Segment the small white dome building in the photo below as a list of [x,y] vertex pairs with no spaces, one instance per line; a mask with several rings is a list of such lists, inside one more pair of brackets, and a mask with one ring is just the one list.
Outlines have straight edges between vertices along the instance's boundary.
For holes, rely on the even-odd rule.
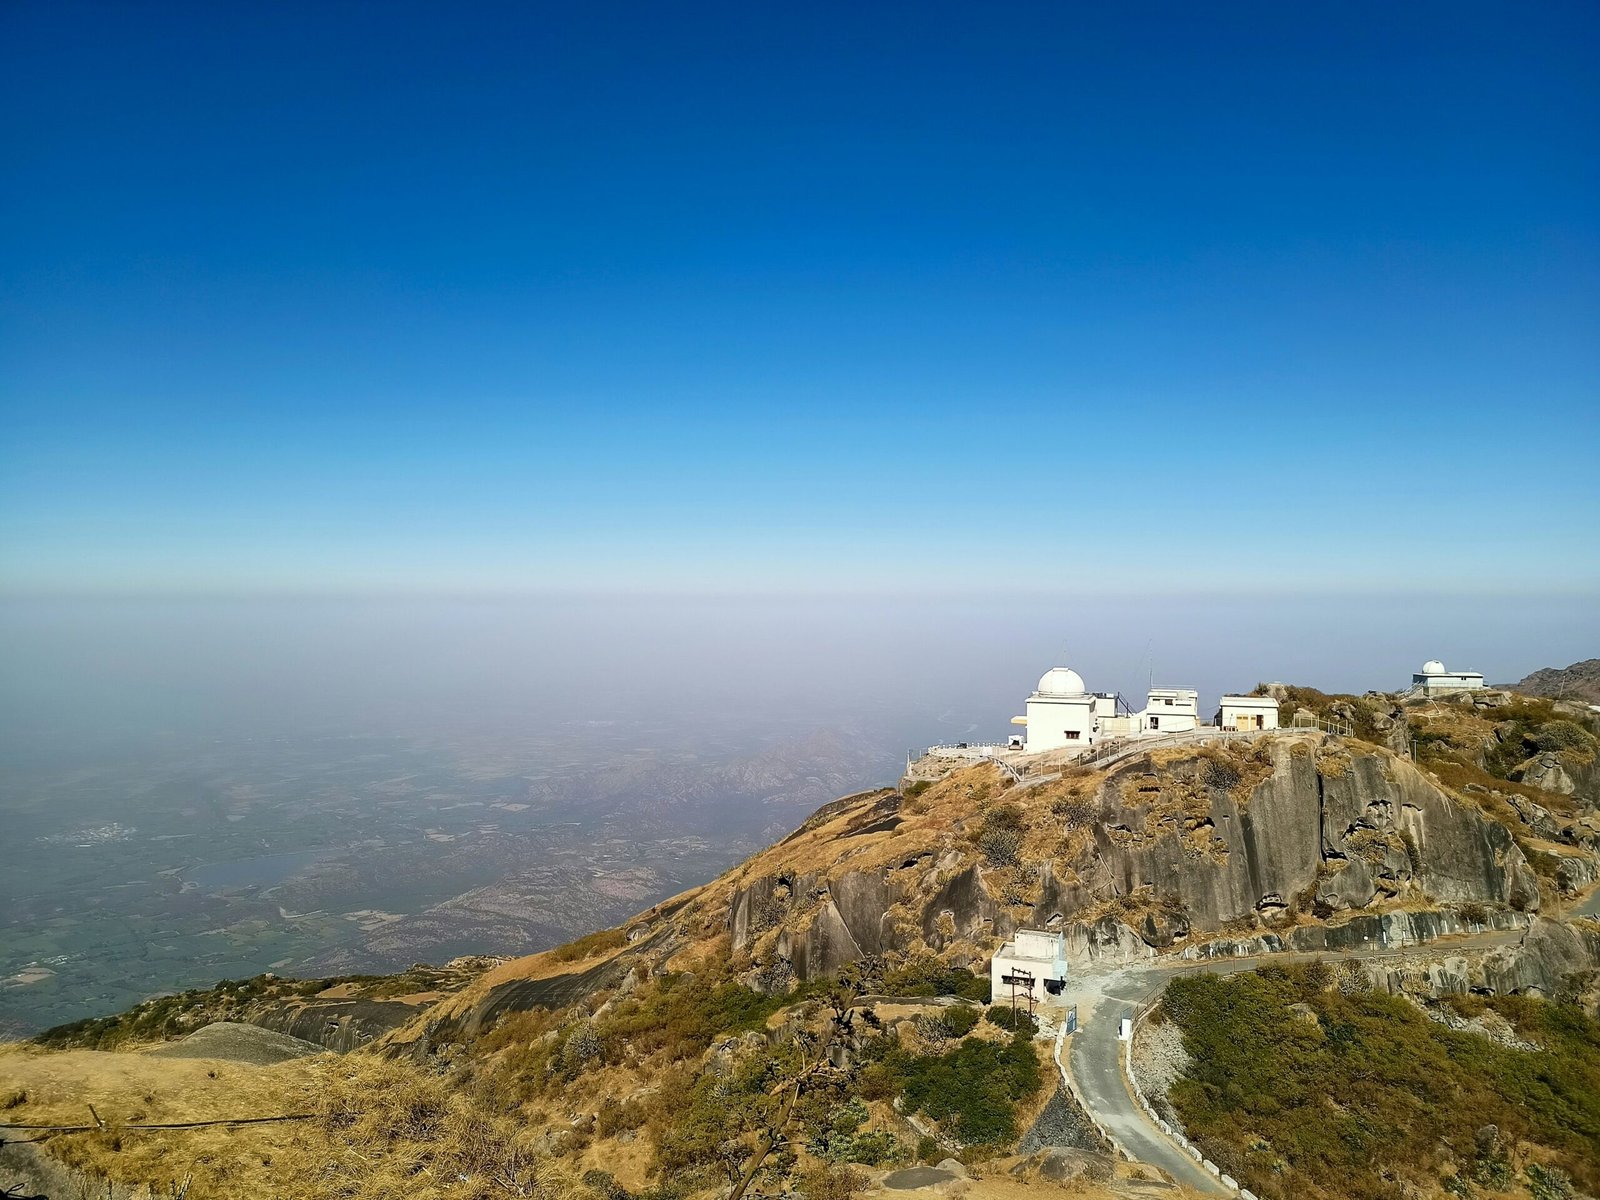
[[1411,692],[1429,696],[1481,689],[1485,686],[1482,674],[1478,672],[1447,670],[1442,660],[1433,659],[1424,663],[1421,670],[1413,674]]
[[1058,666],[1046,672],[1040,679],[1037,689],[1027,700],[1025,717],[1019,721],[1027,727],[1025,747],[1029,754],[1074,747],[1083,748],[1094,743],[1101,731],[1101,720],[1116,715],[1116,701],[1114,693],[1095,694],[1088,691],[1081,675],[1071,668]]
[[[1191,732],[1200,726],[1197,690],[1183,687],[1150,687],[1144,710],[1134,713],[1116,692],[1091,692],[1077,670],[1057,665],[1044,673],[1026,703],[1026,715],[1012,718],[1012,724],[1026,726],[1026,734],[1011,738],[1011,748],[1034,754],[1060,750],[1086,750],[1104,739],[1123,739]],[[1265,727],[1252,721],[1251,728]]]

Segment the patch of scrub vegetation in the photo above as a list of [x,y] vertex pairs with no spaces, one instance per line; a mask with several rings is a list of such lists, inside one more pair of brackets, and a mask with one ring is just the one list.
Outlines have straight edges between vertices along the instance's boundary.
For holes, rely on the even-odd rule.
[[766,995],[732,981],[710,981],[685,971],[654,978],[590,1016],[566,1014],[565,1020],[546,1010],[530,1010],[505,1019],[481,1041],[484,1054],[506,1051],[505,1067],[516,1077],[518,1093],[525,1098],[541,1095],[593,1067],[652,1059],[667,1063],[701,1055],[717,1037],[761,1029],[770,1016],[801,997]]
[[1485,747],[1484,758],[1486,770],[1500,778],[1511,778],[1528,759],[1540,753],[1555,752],[1569,765],[1587,765],[1594,761],[1600,740],[1576,721],[1560,714],[1550,702],[1528,700],[1505,706],[1495,711],[1497,722],[1494,739]]
[[1386,698],[1324,693],[1318,689],[1304,686],[1258,684],[1251,694],[1259,696],[1275,694],[1279,697],[1281,726],[1290,727],[1297,712],[1302,709],[1325,721],[1347,724],[1353,737],[1374,744],[1383,744],[1385,731],[1381,723],[1393,703]]
[[888,995],[911,997],[951,996],[987,1005],[990,998],[990,981],[987,976],[979,976],[964,968],[947,965],[930,955],[919,955],[910,958],[900,966],[885,970],[877,980],[868,978],[863,985]]
[[[561,1131],[546,1146],[556,1160],[607,1172],[606,1195],[667,1195],[674,1187],[684,1194],[731,1186],[747,1174],[760,1194],[779,1194],[774,1189],[832,1188],[848,1181],[855,1166],[882,1167],[913,1161],[917,1137],[888,1101],[940,1121],[944,1142],[978,1158],[994,1153],[1014,1136],[1019,1103],[1039,1092],[1040,1069],[1026,1029],[1014,1039],[982,1027],[980,1009],[967,1003],[935,1008],[883,1022],[861,996],[889,982],[928,995],[975,991],[976,976],[929,960],[915,960],[887,973],[881,964],[854,964],[787,994],[768,995],[745,986],[729,963],[702,962],[695,970],[626,981],[616,993],[594,995],[572,1010],[519,1012],[505,1017],[455,1062],[459,1081],[492,1110],[517,1112],[531,1126],[555,1122]],[[625,1170],[607,1158],[596,1137],[634,1144]],[[595,1114],[593,1122],[571,1119],[572,1112]]]
[[1407,1000],[1353,987],[1354,975],[1320,964],[1269,967],[1233,976],[1200,975],[1172,982],[1161,1011],[1180,1028],[1191,1062],[1168,1098],[1189,1134],[1225,1170],[1266,1200],[1393,1200],[1443,1189],[1456,1196],[1561,1195],[1564,1179],[1589,1192],[1600,1190],[1600,1023],[1575,1006],[1519,997],[1482,1000],[1538,1050],[1521,1049],[1434,1022]]
[[1439,763],[1457,764],[1477,772],[1477,782],[1512,781],[1529,758],[1545,752],[1556,752],[1569,767],[1591,764],[1600,750],[1600,738],[1574,715],[1557,708],[1550,700],[1519,698],[1481,711],[1459,701],[1436,701],[1409,707],[1407,713],[1418,758],[1436,769]]
[[1018,1135],[1017,1116],[1019,1105],[1036,1096],[1042,1085],[1042,1073],[1029,1031],[1025,1027],[1003,1042],[970,1037],[941,1054],[916,1054],[884,1037],[873,1046],[874,1060],[863,1072],[862,1089],[867,1098],[899,1098],[906,1112],[921,1114],[940,1123],[941,1130],[965,1147],[967,1157],[980,1158],[1008,1147]]
[[985,1014],[987,1021],[999,1028],[1012,1033],[1022,1033],[1030,1037],[1038,1031],[1038,1021],[1027,1011],[1014,1009],[1002,1003],[995,1003],[988,1008]]
[[603,953],[619,949],[628,943],[625,931],[619,928],[599,931],[584,936],[548,952],[551,960],[559,962],[579,961]]
[[997,869],[1017,864],[1026,832],[1026,825],[1022,811],[1017,805],[1006,803],[994,806],[986,812],[974,838],[988,865]]

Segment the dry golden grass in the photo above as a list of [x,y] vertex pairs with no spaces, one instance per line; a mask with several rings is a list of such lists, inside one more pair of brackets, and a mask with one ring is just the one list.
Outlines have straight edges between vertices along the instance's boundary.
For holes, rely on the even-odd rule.
[[969,1181],[936,1192],[932,1190],[897,1193],[910,1197],[938,1195],[953,1200],[1038,1200],[1042,1197],[1058,1197],[1062,1200],[1148,1200],[1158,1195],[1162,1200],[1200,1200],[1203,1194],[1184,1186],[1172,1187],[1145,1182],[1154,1178],[1148,1169],[1132,1164],[1117,1164],[1115,1178],[1100,1183],[1081,1181],[1057,1183],[1042,1179],[1013,1177],[1009,1172],[1016,1160],[1006,1159],[979,1167]]
[[[0,1074],[27,1099],[7,1109],[6,1120],[32,1124],[86,1124],[91,1103],[107,1123],[105,1131],[54,1136],[45,1143],[49,1153],[70,1166],[123,1184],[163,1186],[190,1177],[189,1200],[498,1200],[502,1197],[575,1198],[588,1195],[567,1169],[553,1166],[536,1152],[534,1131],[505,1115],[486,1112],[447,1081],[415,1067],[366,1055],[321,1056],[264,1067],[208,1060],[167,1058],[128,1052],[48,1051],[8,1046],[0,1050]],[[127,1124],[279,1115],[311,1112],[313,1120],[180,1131],[138,1131],[124,1128]]]
[[0,1048],[0,1077],[27,1094],[26,1101],[7,1110],[6,1120],[35,1124],[88,1124],[91,1103],[108,1125],[108,1132],[57,1136],[47,1142],[49,1153],[67,1164],[124,1183],[165,1183],[193,1175],[192,1197],[269,1197],[284,1194],[274,1183],[274,1163],[291,1154],[290,1146],[307,1138],[302,1122],[235,1128],[221,1127],[170,1133],[121,1131],[121,1125],[276,1115],[314,1110],[321,1067],[318,1060],[298,1060],[266,1068],[206,1060],[157,1057],[133,1052],[45,1051],[24,1047]]

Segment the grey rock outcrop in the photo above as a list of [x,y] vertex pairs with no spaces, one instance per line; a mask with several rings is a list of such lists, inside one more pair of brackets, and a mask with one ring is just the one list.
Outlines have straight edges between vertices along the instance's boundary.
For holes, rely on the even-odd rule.
[[1568,771],[1559,752],[1545,752],[1537,755],[1522,764],[1516,773],[1521,782],[1544,791],[1567,796],[1573,795],[1577,790],[1577,784]]
[[1281,741],[1270,745],[1271,770],[1242,803],[1229,789],[1209,788],[1209,808],[1198,828],[1185,829],[1160,813],[1161,791],[1157,785],[1146,802],[1122,800],[1124,774],[1114,775],[1103,790],[1102,824],[1096,832],[1096,849],[1119,895],[1149,887],[1157,896],[1180,899],[1196,932],[1214,930],[1240,917],[1283,910],[1307,893],[1334,910],[1363,908],[1380,896],[1411,891],[1440,902],[1477,901],[1537,909],[1539,896],[1536,876],[1508,832],[1496,822],[1450,797],[1409,762],[1368,752],[1352,754],[1337,766],[1320,766],[1305,747]]
[[1137,932],[1127,925],[1111,917],[1106,917],[1094,922],[1074,922],[1064,928],[1067,956],[1070,962],[1109,965],[1121,965],[1153,958],[1156,952]]
[[[1247,921],[1295,912],[1357,912],[1382,899],[1403,897],[1532,912],[1540,902],[1536,875],[1505,827],[1447,793],[1410,762],[1378,751],[1302,735],[1262,742],[1250,761],[1223,762],[1200,755],[1155,767],[1137,758],[1112,773],[1097,789],[1091,839],[1068,857],[1033,864],[1031,909],[1022,917],[992,894],[983,869],[959,841],[910,856],[903,863],[824,874],[766,875],[744,882],[732,895],[727,921],[735,952],[765,946],[751,978],[762,987],[829,973],[856,959],[906,952],[914,938],[934,952],[989,944],[1022,924],[1063,930],[1070,957],[1079,962],[1127,963]],[[1337,948],[1343,939],[1393,938],[1396,946],[1412,939],[1408,930],[1346,923],[1342,933],[1328,928],[1317,948]],[[1079,917],[1118,898],[1134,898],[1129,917]],[[1448,922],[1449,918],[1391,914],[1395,919]]]
[[[985,886],[980,868],[949,855],[923,875],[905,875],[885,869],[845,872],[828,884],[817,875],[763,876],[736,890],[727,920],[735,952],[750,948],[767,930],[780,929],[773,948],[798,980],[835,972],[843,965],[863,957],[900,949],[886,924],[891,906],[907,901],[920,908],[920,934],[929,947],[940,950],[959,940],[987,939],[996,932],[1009,933],[1012,923],[1002,920],[999,906]],[[932,892],[922,899],[914,890],[922,883],[932,883]]]
[[1437,996],[1462,993],[1555,995],[1568,982],[1600,969],[1600,926],[1537,919],[1518,943],[1473,955],[1419,956],[1413,959],[1367,961],[1363,965],[1369,980],[1378,988],[1397,994]]
[[270,1003],[248,1009],[244,1017],[249,1023],[340,1053],[347,1053],[375,1041],[389,1031],[400,1028],[418,1014],[417,1006],[396,1001],[311,999],[307,1001]]
[[1393,950],[1429,944],[1440,938],[1455,935],[1528,929],[1535,918],[1510,910],[1486,910],[1480,919],[1471,920],[1454,910],[1401,910],[1383,913],[1359,914],[1338,922],[1298,927],[1284,934],[1266,933],[1243,938],[1216,938],[1184,948],[1180,957],[1201,960],[1233,958],[1279,953],[1347,952],[1381,949]]
[[1388,713],[1374,717],[1372,723],[1373,728],[1379,736],[1381,744],[1392,753],[1399,755],[1408,755],[1410,751],[1412,731],[1404,707],[1399,705],[1393,705]]
[[[1123,785],[1140,767],[1136,764],[1111,776],[1101,793],[1101,818],[1095,834],[1096,851],[1112,882],[1114,894],[1129,894],[1148,887],[1158,896],[1180,899],[1195,929],[1211,929],[1257,911],[1259,906],[1282,906],[1314,882],[1322,860],[1317,819],[1319,788],[1316,767],[1309,754],[1291,754],[1288,745],[1273,748],[1272,773],[1242,805],[1227,788],[1209,787],[1208,813],[1191,829],[1162,813],[1165,780],[1161,775],[1127,801]],[[1183,772],[1181,764],[1171,764],[1168,773]]]

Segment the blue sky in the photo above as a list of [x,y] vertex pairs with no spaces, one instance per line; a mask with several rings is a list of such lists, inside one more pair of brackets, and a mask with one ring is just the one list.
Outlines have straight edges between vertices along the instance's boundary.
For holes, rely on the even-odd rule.
[[0,7],[0,548],[0,588],[12,593],[994,590],[1600,592],[1600,202],[1599,11],[1592,4],[1104,5],[88,5],[69,1]]

